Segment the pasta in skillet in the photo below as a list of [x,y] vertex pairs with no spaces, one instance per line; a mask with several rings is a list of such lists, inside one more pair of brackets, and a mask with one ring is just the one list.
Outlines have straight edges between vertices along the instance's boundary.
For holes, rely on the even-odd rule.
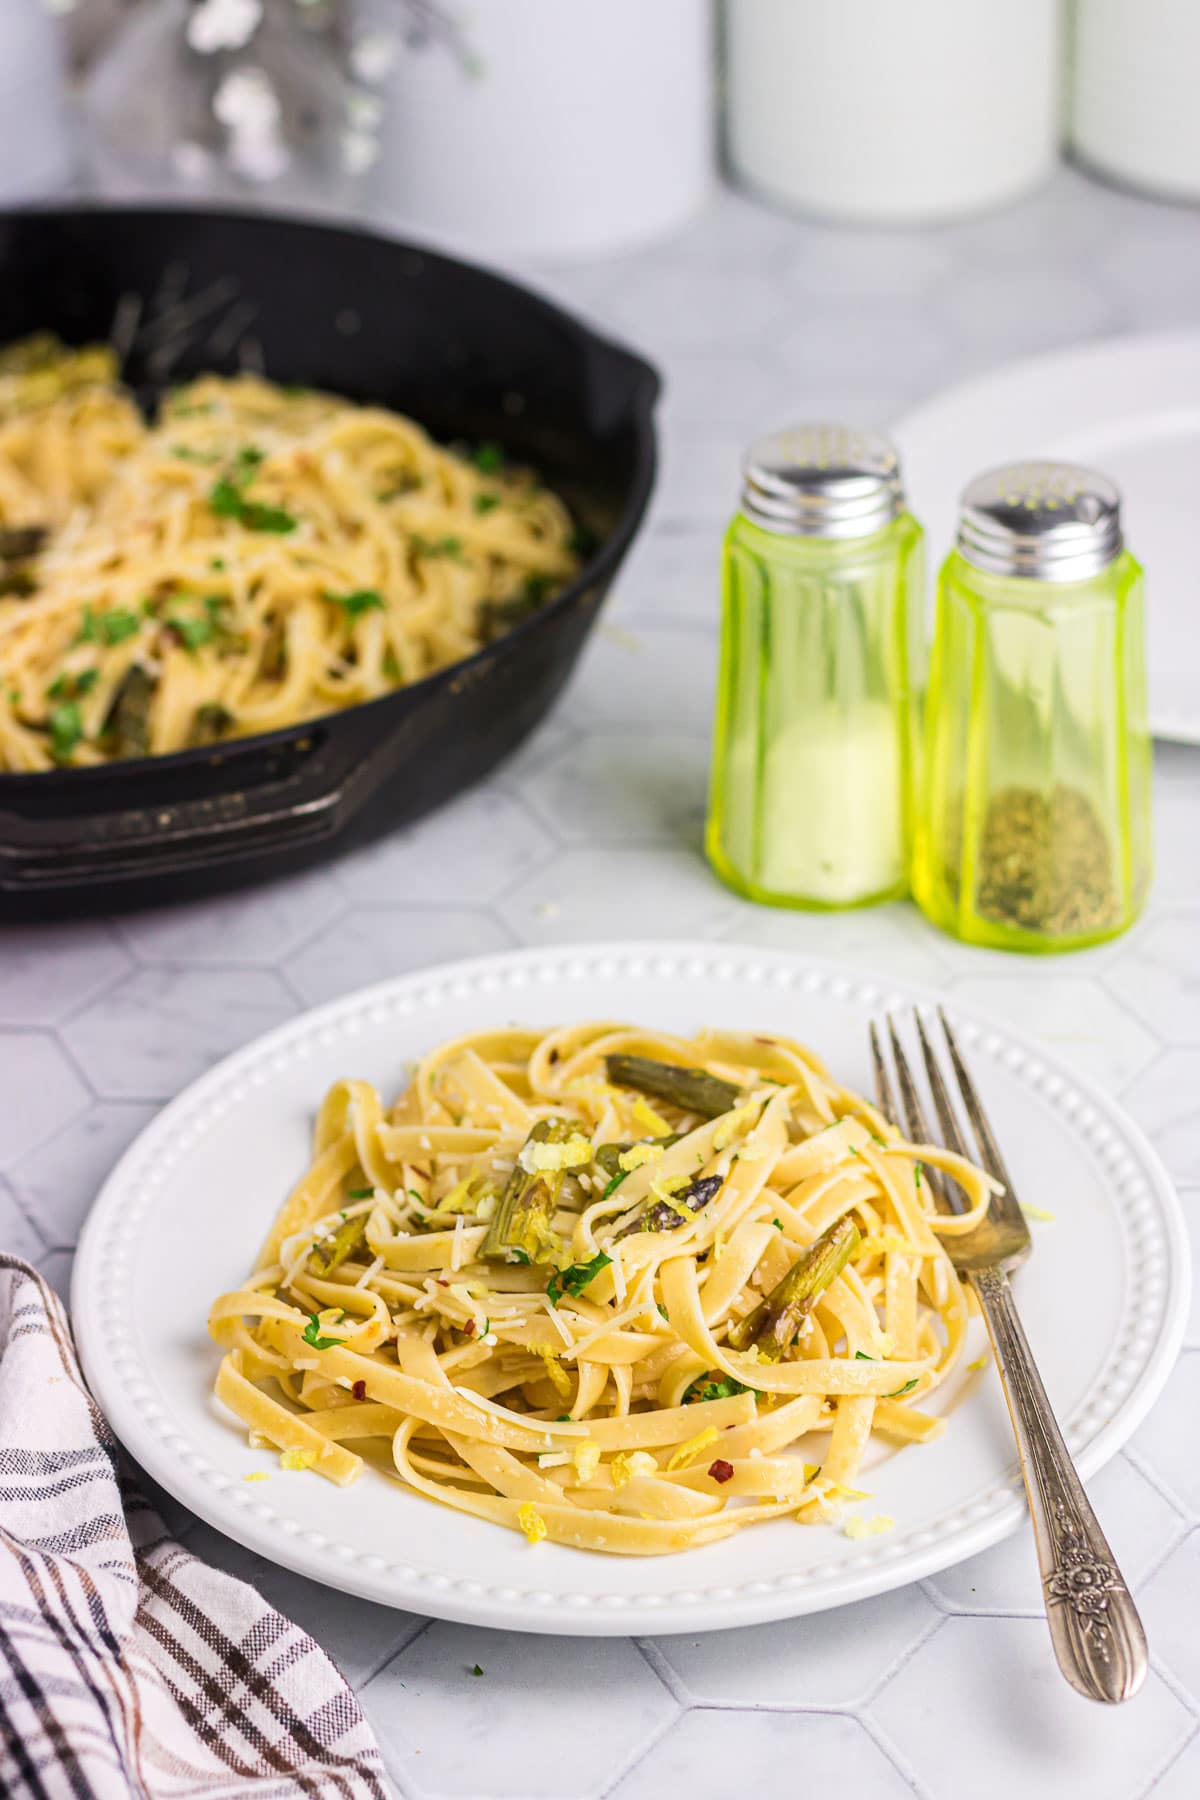
[[[550,1030],[496,1029],[446,1043],[426,1056],[389,1114],[369,1083],[342,1080],[327,1094],[317,1122],[313,1164],[278,1214],[252,1276],[213,1304],[209,1330],[224,1350],[215,1392],[258,1442],[279,1448],[286,1468],[309,1468],[343,1485],[372,1457],[419,1494],[540,1540],[630,1555],[680,1551],[782,1515],[820,1522],[848,1496],[871,1438],[920,1445],[943,1428],[921,1405],[961,1355],[967,1319],[967,1297],[941,1241],[976,1224],[993,1189],[983,1172],[943,1148],[906,1143],[866,1100],[839,1086],[813,1053],[789,1039],[711,1031],[683,1039],[613,1023]],[[940,1214],[921,1168],[930,1163],[961,1184],[969,1210]]]
[[457,662],[538,609],[576,573],[582,541],[562,501],[488,442],[463,452],[441,447],[408,417],[308,389],[284,388],[253,376],[201,378],[167,396],[156,421],[145,422],[103,345],[73,351],[46,336],[0,351],[0,770],[31,772],[193,748],[285,726],[368,700]]

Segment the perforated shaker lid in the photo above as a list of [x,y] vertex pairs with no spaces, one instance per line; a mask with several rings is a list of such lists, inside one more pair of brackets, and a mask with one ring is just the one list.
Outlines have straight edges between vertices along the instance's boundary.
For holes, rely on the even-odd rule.
[[903,510],[905,501],[898,452],[884,435],[826,422],[781,431],[756,442],[744,462],[742,506],[754,523],[780,533],[837,538],[861,537],[882,529]]
[[1008,465],[981,474],[965,489],[961,502],[957,547],[964,559],[988,573],[1057,582],[1082,581],[1102,571],[1123,549],[1120,492],[1107,477],[1089,468],[1063,463],[1037,461]]

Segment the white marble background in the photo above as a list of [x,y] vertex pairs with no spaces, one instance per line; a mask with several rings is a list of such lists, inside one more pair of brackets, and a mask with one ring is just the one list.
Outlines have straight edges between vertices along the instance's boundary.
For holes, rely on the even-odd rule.
[[[1200,323],[1200,225],[1195,214],[1119,195],[1065,170],[1035,199],[978,223],[912,233],[844,232],[780,218],[728,193],[675,241],[633,258],[557,273],[522,271],[658,359],[666,374],[662,477],[652,512],[579,673],[551,720],[489,784],[415,829],[290,883],[174,910],[0,935],[0,1243],[29,1257],[64,1291],[80,1226],[102,1176],[154,1110],[218,1057],[309,1004],[414,966],[522,943],[679,933],[808,950],[944,986],[956,999],[1035,1031],[1121,1098],[1148,1131],[1181,1187],[1192,1220],[1200,1216],[1200,751],[1161,747],[1157,756],[1158,875],[1147,917],[1120,943],[1069,959],[1025,963],[961,948],[938,936],[908,904],[838,917],[761,912],[732,897],[699,856],[715,646],[718,540],[734,499],[739,451],[760,429],[818,414],[881,423],[935,389],[1014,356],[1111,333]],[[1136,1701],[1107,1713],[1070,1693],[1053,1666],[1027,1533],[929,1582],[833,1614],[731,1634],[632,1642],[524,1637],[426,1621],[339,1596],[264,1564],[167,1504],[172,1522],[193,1549],[252,1580],[333,1652],[363,1697],[399,1792],[425,1800],[655,1800],[686,1788],[692,1799],[830,1787],[857,1800],[915,1793],[937,1800],[1187,1799],[1200,1792],[1200,1320],[1194,1312],[1186,1350],[1163,1400],[1129,1446],[1093,1483],[1094,1500],[1145,1611],[1154,1669]]]

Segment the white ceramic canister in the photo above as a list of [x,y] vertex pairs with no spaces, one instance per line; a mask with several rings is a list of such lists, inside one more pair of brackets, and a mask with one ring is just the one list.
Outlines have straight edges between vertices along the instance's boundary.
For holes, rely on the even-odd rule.
[[51,197],[67,188],[72,181],[74,157],[66,97],[65,41],[60,27],[43,0],[0,0],[0,205]]
[[1011,201],[1044,180],[1056,162],[1059,136],[1061,0],[812,0],[727,0],[725,13],[728,66],[728,149],[733,169],[748,186],[783,206],[847,221],[912,223],[966,215]]
[[382,149],[373,174],[372,213],[386,224],[487,258],[581,259],[631,248],[677,229],[702,206],[710,191],[714,158],[713,37],[711,0],[476,0],[468,8],[394,0],[382,6],[363,7],[372,38],[382,35],[391,16],[399,21],[391,67],[380,88],[385,103]]
[[1072,150],[1089,166],[1120,181],[1163,197],[1200,200],[1200,108],[1197,104],[1197,76],[1200,71],[1200,7],[1195,0],[1074,0],[1071,31],[1069,129]]

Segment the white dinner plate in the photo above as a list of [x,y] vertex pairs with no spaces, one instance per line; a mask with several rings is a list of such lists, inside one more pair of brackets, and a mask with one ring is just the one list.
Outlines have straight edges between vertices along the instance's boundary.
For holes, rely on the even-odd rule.
[[[394,980],[305,1014],[217,1065],[153,1120],[105,1184],[84,1230],[71,1287],[74,1323],[85,1372],[117,1435],[157,1481],[207,1521],[264,1557],[373,1600],[479,1625],[572,1634],[691,1631],[738,1625],[826,1608],[906,1583],[983,1549],[1014,1529],[1024,1515],[1009,1425],[994,1368],[966,1371],[943,1393],[949,1427],[934,1444],[878,1454],[865,1479],[868,1512],[894,1518],[890,1534],[851,1541],[840,1528],[775,1520],[713,1545],[658,1559],[606,1556],[524,1538],[427,1501],[371,1468],[342,1490],[307,1472],[283,1473],[274,1454],[249,1449],[244,1431],[210,1397],[217,1355],[204,1330],[210,1301],[244,1277],[279,1203],[308,1163],[312,1119],[326,1086],[340,1076],[366,1076],[390,1099],[406,1081],[406,1063],[447,1037],[513,1020],[540,1025],[604,1016],[689,1032],[706,1024],[793,1033],[814,1045],[845,1082],[868,1088],[867,1020],[882,1008],[937,997],[812,960],[725,946],[644,944],[548,949],[489,957]],[[1037,1250],[1016,1284],[1029,1335],[1083,1475],[1094,1472],[1128,1438],[1162,1387],[1180,1344],[1188,1296],[1187,1238],[1169,1179],[1139,1132],[1112,1103],[1039,1050],[1000,1028],[962,1018],[964,1036],[979,1084],[1024,1199],[1054,1211],[1055,1222],[1035,1225]]]
[[934,570],[954,541],[958,497],[971,476],[997,464],[1029,457],[1075,460],[1101,469],[1115,480],[1123,495],[1127,543],[1146,569],[1150,719],[1155,736],[1200,745],[1200,558],[1197,553],[1197,495],[1200,491],[1200,333],[1177,333],[1109,339],[1011,364],[943,393],[906,417],[893,431],[903,457],[912,510],[925,526]]

